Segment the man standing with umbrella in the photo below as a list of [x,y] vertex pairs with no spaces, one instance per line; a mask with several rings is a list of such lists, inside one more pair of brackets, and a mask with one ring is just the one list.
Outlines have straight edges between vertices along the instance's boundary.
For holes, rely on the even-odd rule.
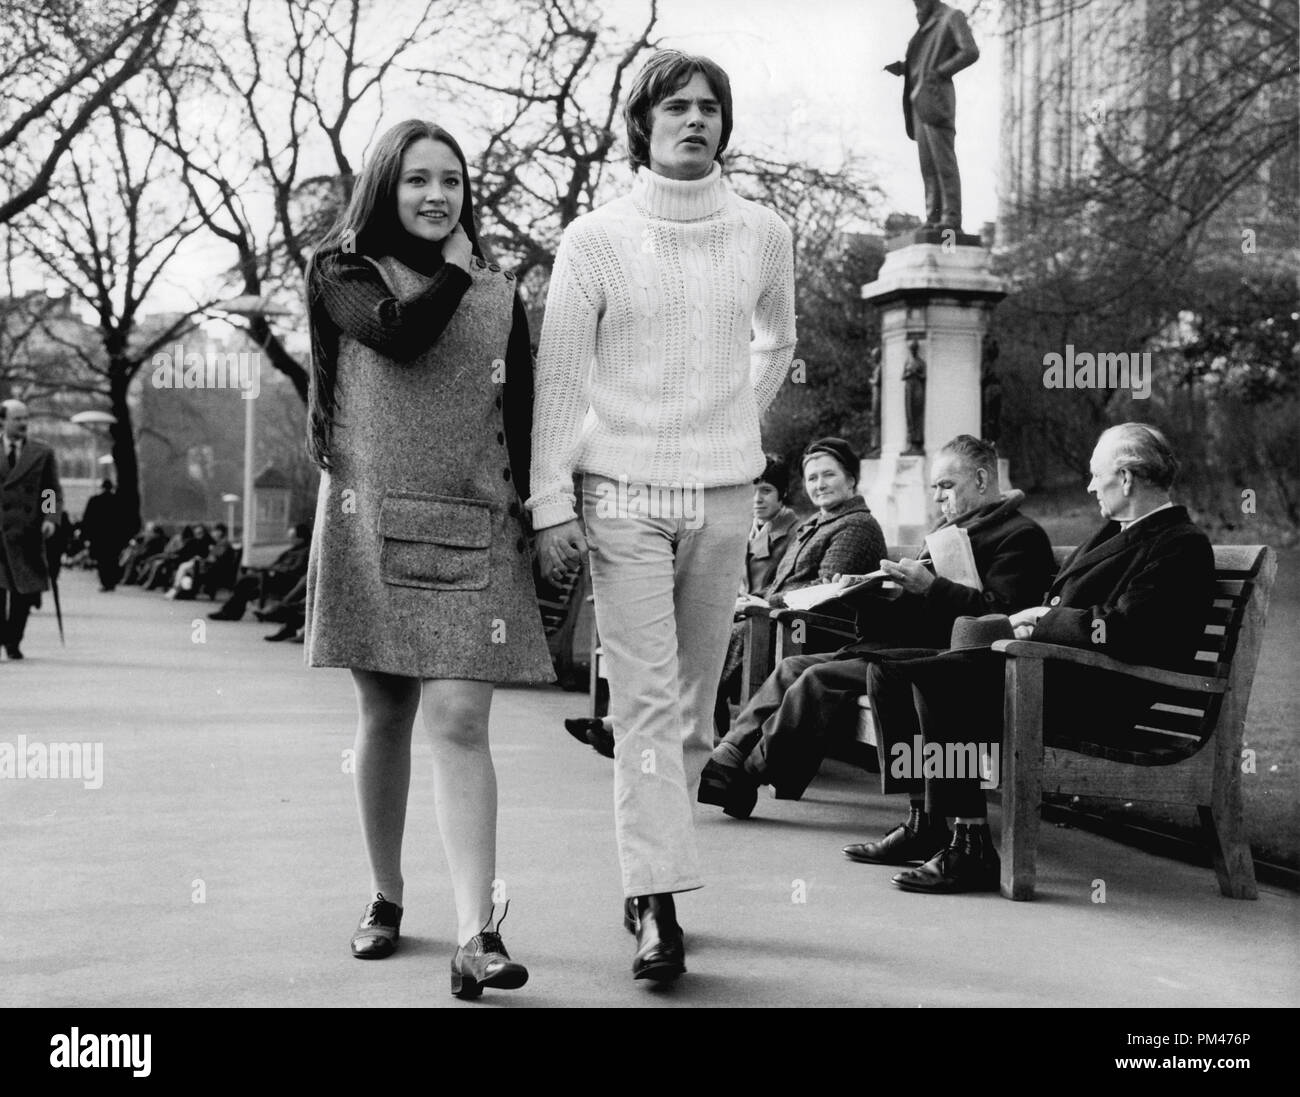
[[22,659],[20,647],[30,609],[37,596],[50,587],[44,542],[56,532],[56,520],[64,508],[55,455],[50,447],[28,438],[28,409],[23,402],[13,399],[0,402],[0,641],[9,659]]

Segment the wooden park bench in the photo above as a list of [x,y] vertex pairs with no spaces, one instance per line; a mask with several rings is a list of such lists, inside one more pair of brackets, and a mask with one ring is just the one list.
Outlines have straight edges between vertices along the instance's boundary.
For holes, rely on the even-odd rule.
[[[1033,897],[1040,807],[1044,793],[1194,806],[1209,838],[1221,894],[1242,899],[1257,898],[1253,863],[1242,819],[1241,760],[1244,726],[1276,569],[1276,554],[1267,546],[1215,546],[1216,595],[1195,661],[1181,672],[1124,663],[1094,651],[1023,640],[998,641],[993,647],[1007,655],[1002,760],[1002,894],[1022,901]],[[1160,684],[1169,691],[1133,730],[1130,747],[1121,750],[1089,742],[1043,745],[1044,668],[1049,661],[1091,667]],[[791,610],[774,610],[773,661],[801,653],[800,632],[835,627],[834,619]],[[856,742],[875,747],[876,737],[867,696],[860,699]],[[1057,567],[1073,552],[1073,547],[1053,546]]]
[[[1221,893],[1230,898],[1257,899],[1253,862],[1243,822],[1241,768],[1244,727],[1277,565],[1275,551],[1265,546],[1215,546],[1216,595],[1198,655],[1184,673],[1123,663],[1097,652],[1021,640],[999,641],[993,647],[1007,654],[1004,723],[1002,894],[1022,901],[1033,897],[1040,805],[1044,791],[1085,796],[1194,806],[1207,833]],[[1043,744],[1043,674],[1049,661],[1096,668],[1156,683],[1169,689],[1165,699],[1154,704],[1133,734],[1130,748],[1122,750],[1082,741],[1066,746]]]

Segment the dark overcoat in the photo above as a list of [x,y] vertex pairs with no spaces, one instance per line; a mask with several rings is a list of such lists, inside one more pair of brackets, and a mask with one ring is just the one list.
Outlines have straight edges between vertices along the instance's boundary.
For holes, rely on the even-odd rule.
[[[914,140],[916,122],[946,129],[955,129],[956,97],[952,77],[937,74],[935,68],[961,52],[974,48],[974,41],[964,13],[941,2],[909,41],[906,54],[903,108],[907,135]],[[921,71],[925,77],[921,88],[916,86],[913,76],[914,71]]]
[[854,496],[825,514],[818,512],[804,522],[793,534],[771,580],[767,594],[769,600],[781,592],[829,581],[835,574],[863,574],[876,570],[886,553],[886,545],[879,525],[861,496]]
[[27,595],[37,594],[48,589],[48,572],[41,526],[47,520],[57,525],[63,510],[63,496],[53,449],[28,438],[13,469],[7,469],[7,462],[0,456],[0,530],[0,588]]
[[[861,597],[844,599],[857,610],[857,628],[860,640],[845,651],[870,651],[888,647],[926,647],[942,650],[948,646],[954,621],[960,616],[979,616],[992,613],[1010,614],[1043,601],[1056,567],[1049,538],[1040,525],[1019,511],[1025,493],[1012,490],[998,500],[940,524],[935,530],[955,526],[966,529],[983,589],[979,590],[937,576],[924,594],[904,593],[889,602],[867,591]],[[928,552],[922,550],[916,558],[928,561]]]
[[[1212,603],[1215,573],[1213,550],[1206,535],[1191,522],[1184,507],[1174,506],[1151,514],[1121,530],[1117,522],[1107,522],[1063,564],[1044,601],[1052,610],[1039,619],[1030,638],[1034,641],[1095,650],[1122,661],[1189,671]],[[886,765],[897,742],[907,743],[916,730],[915,721],[908,718],[914,685],[921,701],[923,733],[927,742],[999,742],[1002,738],[1004,657],[986,648],[915,657],[899,653],[908,677],[883,684],[867,676],[873,708],[878,714],[879,750]],[[1049,741],[1080,739],[1123,745],[1134,724],[1154,701],[1168,696],[1163,687],[1088,668],[1048,664],[1045,676],[1044,736]]]

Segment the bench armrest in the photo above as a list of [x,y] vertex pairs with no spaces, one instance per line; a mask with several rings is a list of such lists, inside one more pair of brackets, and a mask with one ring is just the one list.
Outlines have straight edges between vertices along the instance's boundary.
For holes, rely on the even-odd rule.
[[780,608],[769,611],[773,620],[784,626],[790,625],[797,621],[802,621],[810,627],[856,636],[853,622],[846,619],[806,611],[787,608]]
[[992,644],[992,649],[1010,657],[1064,663],[1107,671],[1175,688],[1210,694],[1221,694],[1227,690],[1227,679],[1213,676],[1190,674],[1123,662],[1095,651],[1028,640],[999,640]]

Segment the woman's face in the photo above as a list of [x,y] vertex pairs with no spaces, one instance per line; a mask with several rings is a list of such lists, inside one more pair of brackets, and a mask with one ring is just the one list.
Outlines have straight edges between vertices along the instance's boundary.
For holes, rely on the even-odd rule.
[[828,455],[819,454],[808,459],[804,466],[804,486],[810,500],[824,512],[850,500],[856,492],[856,485],[836,459]]
[[403,229],[413,236],[435,244],[444,240],[458,223],[462,208],[465,183],[459,159],[448,145],[428,138],[422,138],[409,145],[403,156],[396,194],[398,218]]
[[753,512],[756,519],[761,522],[769,521],[781,510],[781,500],[779,490],[771,484],[764,481],[760,481],[754,485]]

